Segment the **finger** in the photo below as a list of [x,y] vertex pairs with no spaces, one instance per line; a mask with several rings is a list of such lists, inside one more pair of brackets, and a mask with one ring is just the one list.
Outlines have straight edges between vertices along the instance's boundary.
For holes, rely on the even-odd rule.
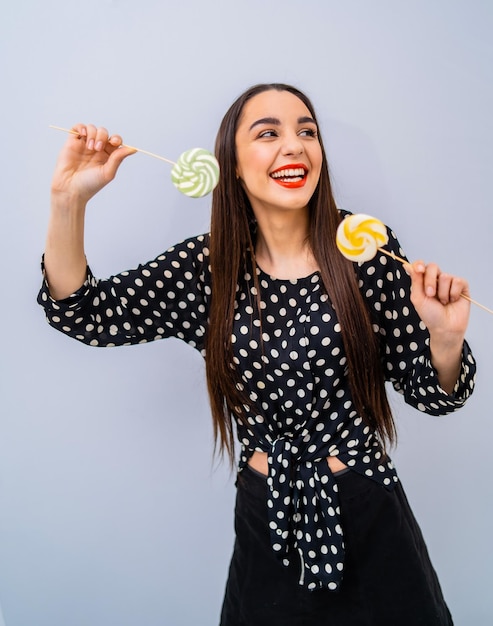
[[411,290],[413,296],[421,299],[425,297],[424,288],[423,277],[425,270],[425,264],[419,260],[412,263],[405,264],[404,268],[406,272],[411,278]]
[[463,295],[469,297],[469,287],[468,283],[465,279],[458,277],[452,277],[452,282],[450,290],[450,298],[452,302],[457,301]]
[[424,275],[424,287],[425,293],[427,297],[435,297],[437,294],[437,282],[440,275],[440,270],[438,266],[433,263],[429,263],[426,267]]
[[73,126],[71,130],[75,133],[79,134],[78,135],[77,139],[86,138],[87,134],[87,130],[85,125],[83,124],[77,124]]
[[76,124],[70,129],[70,133],[66,145],[72,150],[76,150],[82,153],[86,150],[87,129],[86,125],[82,124]]
[[453,278],[451,275],[444,273],[440,273],[438,277],[437,284],[437,298],[443,305],[447,305],[452,300],[451,295],[451,291],[453,282]]
[[97,131],[97,129],[94,125],[90,124],[85,126],[86,132],[86,149],[92,151],[94,150],[95,143]]
[[121,145],[120,147],[114,149],[110,155],[106,164],[107,173],[110,178],[114,178],[116,174],[118,169],[125,158],[137,152],[135,148],[130,147]]
[[426,268],[426,267],[425,263],[421,260],[417,260],[411,263],[410,262],[406,263],[404,267],[410,271],[407,273],[411,273],[414,275],[424,275]]
[[106,146],[108,139],[108,133],[107,129],[103,127],[99,127],[96,132],[94,147],[94,151],[100,152],[104,150]]
[[108,139],[108,143],[113,147],[117,148],[122,145],[123,141],[121,136],[116,134],[115,135],[111,135]]
[[86,148],[91,151],[100,152],[104,150],[108,139],[108,131],[103,127],[96,128],[96,127],[92,125],[87,125],[87,133]]
[[117,134],[115,134],[110,136],[109,135],[105,150],[110,155],[116,150],[120,149],[120,147],[125,147],[127,146],[123,146],[123,140],[121,136]]

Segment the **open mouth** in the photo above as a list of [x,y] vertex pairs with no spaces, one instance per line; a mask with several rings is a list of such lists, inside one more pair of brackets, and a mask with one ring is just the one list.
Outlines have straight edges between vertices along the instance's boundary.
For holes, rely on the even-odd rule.
[[271,172],[270,176],[275,182],[284,187],[293,188],[301,187],[305,184],[308,170],[303,164],[290,164]]

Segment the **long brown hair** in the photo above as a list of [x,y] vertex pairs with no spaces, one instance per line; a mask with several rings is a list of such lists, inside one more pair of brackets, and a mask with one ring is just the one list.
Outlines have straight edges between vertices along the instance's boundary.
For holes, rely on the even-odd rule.
[[[246,267],[256,267],[250,227],[254,219],[252,208],[236,174],[237,161],[235,140],[237,128],[245,105],[254,96],[269,90],[287,91],[301,99],[316,122],[315,110],[309,99],[297,89],[289,85],[273,83],[253,86],[241,95],[230,107],[223,119],[217,135],[215,149],[221,172],[220,181],[213,193],[210,244],[210,260],[212,276],[211,304],[206,349],[206,373],[213,420],[215,440],[221,453],[226,451],[232,463],[234,459],[234,438],[232,413],[243,420],[245,404],[250,404],[242,389],[240,377],[233,364],[232,336],[235,300],[238,282]],[[347,358],[347,373],[355,408],[369,426],[376,431],[382,445],[395,440],[395,427],[385,390],[377,337],[373,331],[369,312],[359,289],[353,263],[344,258],[337,249],[335,237],[341,218],[333,196],[325,150],[319,134],[323,160],[320,179],[309,204],[309,243],[320,270],[322,281],[337,313]]]

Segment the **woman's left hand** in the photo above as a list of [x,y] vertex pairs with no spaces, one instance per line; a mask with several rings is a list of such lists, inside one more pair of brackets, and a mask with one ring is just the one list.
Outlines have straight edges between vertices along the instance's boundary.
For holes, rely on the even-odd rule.
[[431,333],[435,332],[457,334],[463,337],[466,331],[469,318],[470,302],[461,295],[469,296],[468,284],[466,280],[441,271],[439,267],[433,263],[427,265],[422,261],[417,261],[411,264],[406,264],[405,268],[412,280],[411,295],[411,300],[423,322]]
[[430,333],[430,345],[432,362],[437,371],[442,387],[450,393],[457,379],[462,351],[463,342],[469,319],[470,302],[461,295],[469,296],[468,284],[466,280],[441,271],[439,267],[433,263],[427,265],[422,261],[417,261],[411,264],[406,264],[405,268],[411,279],[411,300],[418,314]]

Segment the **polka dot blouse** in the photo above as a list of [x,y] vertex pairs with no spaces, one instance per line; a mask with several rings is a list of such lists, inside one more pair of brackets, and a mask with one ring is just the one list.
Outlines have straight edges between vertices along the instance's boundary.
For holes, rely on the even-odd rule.
[[[288,564],[290,551],[296,550],[301,558],[300,583],[310,589],[338,589],[344,570],[344,530],[341,526],[337,485],[325,457],[335,455],[351,469],[391,491],[398,480],[392,461],[383,454],[375,434],[355,411],[347,378],[347,362],[337,317],[317,272],[296,280],[279,280],[257,269],[261,297],[262,325],[250,303],[256,294],[251,272],[239,279],[232,340],[235,360],[244,387],[256,408],[247,414],[247,424],[237,423],[237,434],[241,446],[239,472],[256,449],[268,453],[269,521],[272,548],[284,564]],[[86,281],[78,291],[63,301],[52,300],[45,281],[37,299],[44,308],[51,326],[91,346],[118,346],[142,343],[169,337],[180,338],[205,355],[204,342],[207,332],[211,277],[208,259],[208,234],[186,240],[146,264],[103,280],[95,279],[89,268]],[[475,363],[466,343],[464,348],[460,375],[452,396],[442,390],[430,361],[428,333],[409,300],[409,279],[398,262],[380,253],[371,261],[357,265],[360,287],[372,314],[374,331],[381,339],[381,358],[386,378],[411,406],[432,415],[444,415],[461,407],[474,388]],[[389,249],[403,256],[395,235],[389,230]]]

